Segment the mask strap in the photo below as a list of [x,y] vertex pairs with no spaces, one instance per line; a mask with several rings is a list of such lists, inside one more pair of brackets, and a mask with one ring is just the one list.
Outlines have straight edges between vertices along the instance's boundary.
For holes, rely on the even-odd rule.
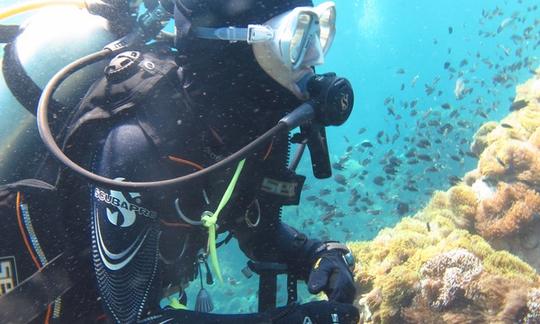
[[202,27],[196,27],[192,28],[193,35],[199,38],[215,40],[224,40],[232,42],[244,41],[250,44],[272,40],[274,37],[274,32],[272,28],[263,25],[249,24],[247,28],[233,27],[234,26],[216,28]]

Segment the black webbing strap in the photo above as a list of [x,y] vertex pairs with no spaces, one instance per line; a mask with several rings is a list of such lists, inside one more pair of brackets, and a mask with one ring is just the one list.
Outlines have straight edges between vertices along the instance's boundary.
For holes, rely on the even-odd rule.
[[20,31],[20,29],[18,25],[8,25],[0,24],[0,43],[9,43],[13,41],[19,35]]
[[67,265],[70,261],[66,253],[61,253],[51,260],[42,268],[26,279],[13,289],[0,297],[0,323],[27,323],[45,312],[48,306],[73,287],[84,274],[85,268],[75,270]]
[[[269,262],[258,262],[248,261],[248,268],[259,275],[259,289],[258,296],[259,300],[258,305],[258,311],[261,313],[276,308],[277,282],[277,275],[287,273],[287,267],[285,264]],[[294,304],[297,300],[297,279],[293,274],[288,274],[287,281],[287,305]]]
[[[20,61],[16,51],[16,47],[14,43],[7,43],[4,48],[4,57],[2,61],[2,71],[6,84],[14,97],[32,114],[36,115],[37,106],[42,92],[42,90],[30,77],[25,70]],[[51,103],[53,110],[57,111],[62,108],[62,105],[57,101],[53,99]]]

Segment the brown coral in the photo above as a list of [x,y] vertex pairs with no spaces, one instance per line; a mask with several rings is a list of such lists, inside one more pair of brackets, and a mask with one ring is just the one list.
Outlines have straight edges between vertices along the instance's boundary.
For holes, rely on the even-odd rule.
[[532,220],[534,216],[540,212],[540,196],[536,191],[521,183],[508,184],[501,181],[494,196],[481,202],[477,210],[476,217],[476,229],[484,237],[489,238],[504,237],[518,232],[521,228]]
[[530,143],[516,140],[507,140],[509,141],[495,143],[487,148],[481,156],[478,166],[478,170],[482,175],[491,179],[499,181],[512,182],[516,180],[522,181],[532,186],[540,188],[540,150]]

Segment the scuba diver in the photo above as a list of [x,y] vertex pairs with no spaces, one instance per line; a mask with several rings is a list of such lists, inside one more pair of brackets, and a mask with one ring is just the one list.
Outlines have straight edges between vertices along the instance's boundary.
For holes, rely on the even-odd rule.
[[[306,0],[239,1],[207,0],[145,1],[147,13],[135,19],[134,5],[122,0],[102,0],[87,6],[90,12],[110,20],[125,22],[115,33],[127,35],[99,52],[66,66],[46,86],[37,105],[38,129],[46,147],[65,167],[55,181],[72,256],[91,247],[92,280],[97,284],[97,295],[108,320],[119,323],[150,322],[243,323],[356,323],[359,319],[358,309],[351,305],[356,295],[352,272],[355,261],[345,244],[310,238],[281,221],[281,208],[287,205],[298,205],[305,177],[294,172],[305,146],[309,147],[315,176],[321,179],[331,175],[324,126],[343,124],[351,112],[353,95],[349,82],[331,73],[316,75],[314,67],[323,63],[335,33],[335,5],[330,1],[317,6]],[[208,284],[222,279],[216,248],[234,238],[250,261],[245,271],[260,274],[258,314],[211,314],[213,306],[207,291],[201,286],[194,311],[187,310],[185,288],[197,277]],[[79,67],[100,61],[108,57],[103,75],[92,84],[80,102],[58,121],[48,110],[63,105],[52,97],[57,86]],[[311,294],[325,293],[329,300],[296,304],[296,280],[305,280]],[[280,307],[275,305],[276,274],[288,274],[288,305]],[[175,34],[160,31],[172,16],[175,26]],[[288,166],[291,143],[299,144],[299,152]],[[169,297],[170,305],[161,309],[159,301]],[[229,233],[223,241],[215,242],[219,233]],[[289,131],[299,126],[301,131],[290,138]]]

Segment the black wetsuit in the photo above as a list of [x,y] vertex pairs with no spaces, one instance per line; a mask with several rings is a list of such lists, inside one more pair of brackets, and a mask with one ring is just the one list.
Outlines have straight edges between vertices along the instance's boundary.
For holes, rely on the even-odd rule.
[[[84,121],[98,109],[108,110],[113,116],[100,123],[107,124],[97,145],[91,145],[91,169],[101,175],[133,181],[147,181],[169,178],[191,173],[202,167],[208,166],[244,146],[270,128],[289,111],[299,104],[296,98],[274,83],[261,71],[240,70],[236,75],[225,77],[216,68],[201,77],[193,61],[177,72],[170,56],[167,76],[137,101],[126,84],[140,85],[138,75],[148,73],[143,69],[122,79],[102,78],[81,104]],[[179,188],[167,188],[142,192],[121,192],[97,186],[92,187],[91,229],[93,257],[100,294],[112,317],[119,322],[131,322],[156,305],[163,286],[184,286],[196,273],[197,252],[207,247],[207,232],[203,226],[191,226],[178,215],[179,211],[186,217],[198,222],[203,211],[215,211],[235,170],[234,164],[225,169]],[[280,221],[281,205],[296,203],[303,179],[287,169],[289,146],[287,133],[276,138],[247,159],[231,199],[221,214],[218,223],[220,232],[231,231],[245,254],[252,259],[285,263],[302,279],[307,279],[315,250],[322,242],[309,239]],[[153,55],[149,49],[143,49],[141,67],[161,55]],[[226,60],[215,63],[228,64]]]

